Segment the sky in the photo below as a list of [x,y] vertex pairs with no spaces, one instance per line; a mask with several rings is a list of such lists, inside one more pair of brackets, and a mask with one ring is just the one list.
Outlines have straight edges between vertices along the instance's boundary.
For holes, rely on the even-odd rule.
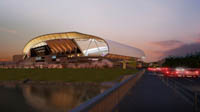
[[14,54],[18,54],[22,53],[23,48],[29,40],[37,36],[50,33],[75,31],[93,35],[118,42],[138,48],[144,51],[146,55],[145,61],[149,62],[158,60],[169,55],[183,55],[191,51],[196,51],[200,48],[198,44],[200,41],[200,0],[56,0],[0,0],[0,60],[10,60]]

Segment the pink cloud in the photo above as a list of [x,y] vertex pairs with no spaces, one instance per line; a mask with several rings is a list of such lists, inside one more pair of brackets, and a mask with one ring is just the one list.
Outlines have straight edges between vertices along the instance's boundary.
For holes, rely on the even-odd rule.
[[153,44],[155,46],[167,49],[170,49],[178,47],[184,44],[182,41],[174,40],[168,40],[164,41],[160,41],[150,43]]
[[11,61],[9,59],[5,58],[0,58],[0,62]]
[[191,40],[192,40],[193,43],[200,43],[200,34],[196,34],[198,35],[194,35],[193,37],[187,37]]
[[200,43],[200,37],[196,37],[198,38],[195,38],[195,42]]
[[0,32],[3,32],[15,34],[18,32],[16,30],[4,28],[2,27],[0,27]]
[[200,44],[198,43],[194,43],[190,44],[185,44],[177,48],[169,50],[163,53],[165,54],[162,54],[166,57],[167,56],[187,56],[185,55],[197,52],[200,52]]
[[181,41],[177,40],[167,40],[165,41],[160,41],[150,42],[148,46],[149,46],[149,47],[145,49],[145,53],[147,56],[147,60],[148,62],[155,61],[162,59],[165,55],[165,52],[169,51],[169,50],[177,48],[185,44]]

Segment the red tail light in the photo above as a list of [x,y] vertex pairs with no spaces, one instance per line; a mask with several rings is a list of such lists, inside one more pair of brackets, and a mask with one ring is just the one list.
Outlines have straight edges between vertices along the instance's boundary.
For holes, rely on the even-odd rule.
[[149,71],[153,70],[151,69],[153,68],[148,68]]
[[166,74],[170,74],[170,72],[168,71],[166,71]]
[[153,68],[149,67],[148,70],[150,71],[154,71],[155,68]]
[[185,71],[185,74],[189,74],[189,71]]

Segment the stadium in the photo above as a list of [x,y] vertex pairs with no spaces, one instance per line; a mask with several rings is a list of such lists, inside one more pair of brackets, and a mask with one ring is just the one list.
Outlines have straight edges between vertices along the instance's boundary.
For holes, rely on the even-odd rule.
[[68,64],[75,63],[83,63],[97,61],[105,59],[108,60],[113,63],[118,63],[118,64],[123,61],[131,61],[129,60],[141,61],[145,56],[144,52],[141,50],[137,48],[125,45],[120,43],[105,39],[95,36],[81,33],[77,32],[65,32],[63,33],[55,33],[43,35],[34,38],[28,42],[25,46],[23,50],[23,58],[25,62],[34,63],[38,63],[53,64],[58,63],[66,65]]

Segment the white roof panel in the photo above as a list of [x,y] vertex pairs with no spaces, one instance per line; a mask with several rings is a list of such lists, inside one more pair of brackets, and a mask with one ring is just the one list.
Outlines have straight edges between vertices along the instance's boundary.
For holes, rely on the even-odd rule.
[[145,53],[141,50],[137,48],[123,44],[113,41],[109,40],[105,40],[109,46],[109,53],[112,54],[120,55],[125,56],[135,57],[140,58],[145,57]]

